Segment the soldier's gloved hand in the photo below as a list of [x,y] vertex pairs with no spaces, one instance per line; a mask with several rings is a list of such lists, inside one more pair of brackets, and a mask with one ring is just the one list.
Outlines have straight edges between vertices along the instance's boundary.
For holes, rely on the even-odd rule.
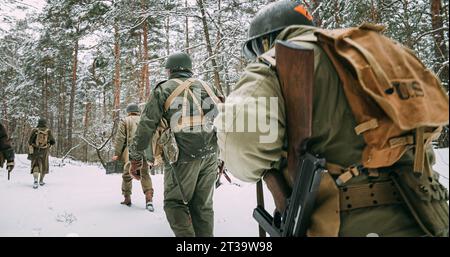
[[14,161],[8,161],[6,165],[6,169],[9,171],[12,171],[13,170],[15,165]]
[[148,166],[147,162],[142,160],[131,160],[130,163],[130,168],[129,172],[132,178],[139,180],[141,179],[141,170],[147,168]]
[[119,160],[119,156],[116,155],[112,157],[112,160],[115,161]]

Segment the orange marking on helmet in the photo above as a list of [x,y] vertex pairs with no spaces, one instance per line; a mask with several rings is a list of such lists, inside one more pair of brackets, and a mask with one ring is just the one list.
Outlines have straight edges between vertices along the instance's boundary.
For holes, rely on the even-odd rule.
[[299,5],[295,7],[294,10],[299,13],[306,17],[307,19],[311,21],[313,18],[306,9],[303,5]]

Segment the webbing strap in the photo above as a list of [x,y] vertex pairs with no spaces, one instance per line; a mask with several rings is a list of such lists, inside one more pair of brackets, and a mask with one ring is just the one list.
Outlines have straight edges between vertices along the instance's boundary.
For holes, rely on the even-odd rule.
[[372,119],[368,121],[367,121],[356,126],[354,130],[355,130],[356,134],[359,135],[369,130],[374,129],[378,127],[378,120],[376,119]]
[[[414,135],[409,135],[405,136],[393,138],[389,139],[389,144],[391,148],[408,145],[415,145],[415,142],[420,142],[418,141],[417,141]],[[433,140],[435,140],[440,133],[443,127],[439,127],[432,132],[424,132],[423,134],[423,138],[422,142],[426,141],[425,142],[424,144],[429,144]]]
[[398,137],[390,139],[389,142],[390,147],[393,148],[401,146],[410,145],[414,144],[414,137],[411,135],[408,136]]
[[189,105],[189,102],[187,97],[188,91],[189,90],[185,90],[184,93],[183,99],[182,112],[182,118],[185,117],[186,113],[187,113],[187,109]]
[[415,140],[416,140],[415,149],[414,168],[414,172],[418,173],[422,173],[424,168],[425,149],[425,144],[424,133],[425,129],[424,127],[420,127],[416,129]]
[[[336,184],[342,186],[352,178],[361,175],[360,171],[361,167],[358,167],[354,165],[353,166],[345,167],[333,163],[327,162],[326,167],[329,173],[334,176],[339,176],[336,180]],[[370,168],[368,169],[367,170],[367,175],[370,177],[374,178],[382,176],[387,175],[386,173],[381,173],[378,169],[374,169]]]
[[[177,97],[187,88],[189,88],[195,80],[196,79],[190,78],[181,83],[179,85],[169,96],[166,101],[164,105],[164,107],[166,111],[168,110],[175,99]],[[172,79],[177,83],[181,81],[181,80],[176,79]]]
[[336,184],[340,186],[343,185],[351,179],[351,178],[359,176],[361,174],[357,166],[351,166],[345,170],[345,172],[340,175],[336,180]]
[[201,80],[199,80],[199,81],[209,96],[213,101],[215,105],[219,105],[217,104],[221,102],[219,99],[213,92],[209,85],[205,82]]
[[[175,99],[177,97],[184,91],[182,110],[182,114],[176,127],[177,131],[185,127],[192,126],[201,125],[205,124],[204,113],[201,105],[198,98],[194,95],[190,87],[195,81],[199,81],[203,88],[216,106],[220,101],[218,97],[217,97],[207,83],[203,81],[191,78],[184,81],[184,82],[178,79],[173,79],[173,81],[177,82],[179,85],[172,93],[167,99],[165,103],[165,110],[167,111]],[[189,105],[188,98],[188,93],[192,98],[193,102],[199,111],[200,115],[196,116],[191,116],[187,115],[187,109]]]
[[178,85],[179,83],[179,85],[183,83],[183,81],[179,79],[176,78],[171,80],[175,81]]

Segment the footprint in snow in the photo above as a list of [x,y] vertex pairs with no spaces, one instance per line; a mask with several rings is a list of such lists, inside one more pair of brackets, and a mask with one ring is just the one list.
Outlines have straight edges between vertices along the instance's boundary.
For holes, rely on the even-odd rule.
[[71,225],[73,223],[77,221],[77,220],[76,216],[71,213],[64,212],[63,214],[58,214],[56,218],[57,221],[65,224],[65,226]]

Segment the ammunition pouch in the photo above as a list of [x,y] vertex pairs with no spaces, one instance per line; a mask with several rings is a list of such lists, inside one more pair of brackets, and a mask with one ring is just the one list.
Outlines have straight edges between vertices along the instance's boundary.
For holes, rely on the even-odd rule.
[[[448,236],[449,220],[448,191],[443,185],[439,183],[439,175],[432,170],[428,157],[424,159],[425,163],[423,173],[413,172],[413,165],[407,166],[394,166],[382,172],[377,169],[368,169],[367,176],[372,177],[375,173],[381,180],[372,183],[352,185],[339,187],[339,193],[340,211],[350,211],[354,209],[378,206],[383,205],[404,204],[427,236]],[[341,177],[352,169],[350,168],[345,169],[337,165],[328,163],[328,170],[336,177]]]
[[[431,165],[425,165],[425,172],[422,174],[413,172],[411,167],[403,167],[396,169],[392,176],[393,180],[412,214],[421,227],[428,236],[448,236],[449,224],[449,207],[448,202],[449,198],[447,189],[439,182],[439,175],[431,170]],[[427,161],[428,157],[424,159]]]

